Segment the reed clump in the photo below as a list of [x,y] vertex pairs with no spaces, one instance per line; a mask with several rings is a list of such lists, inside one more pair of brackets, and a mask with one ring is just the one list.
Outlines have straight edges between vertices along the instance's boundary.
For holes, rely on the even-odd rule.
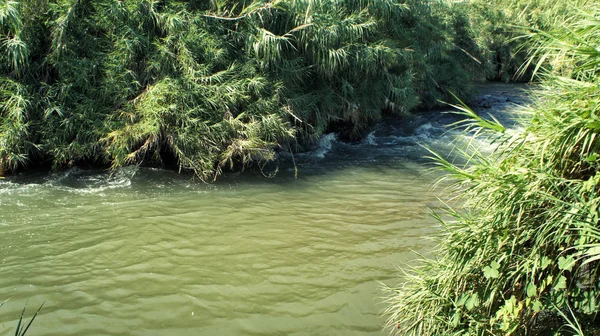
[[320,0],[218,0],[204,1],[150,0],[38,0],[24,1],[0,0],[0,125],[0,169],[8,173],[29,165],[46,164],[56,169],[82,163],[114,167],[142,163],[156,165],[173,161],[180,170],[191,170],[204,179],[215,177],[223,170],[273,160],[282,148],[300,149],[329,129],[356,138],[366,126],[386,113],[401,115],[419,106],[431,106],[446,98],[448,89],[465,96],[471,92],[472,80],[483,78],[483,69],[478,62],[481,51],[475,43],[462,5],[443,1],[393,0],[328,1]]
[[[460,200],[461,206],[457,208],[448,206],[447,213],[436,216],[445,230],[433,259],[425,259],[420,266],[406,269],[406,282],[397,288],[390,289],[389,324],[398,335],[539,335],[543,334],[590,335],[599,331],[600,292],[599,269],[600,251],[600,80],[598,76],[600,68],[600,11],[587,12],[579,9],[563,24],[544,31],[536,27],[524,32],[533,66],[542,81],[543,88],[532,105],[520,110],[523,130],[514,134],[493,120],[470,119],[464,123],[475,137],[483,137],[498,145],[493,155],[482,154],[472,141],[458,151],[468,164],[458,165],[439,155],[434,155],[437,164],[448,172],[445,178],[452,182],[449,191],[452,200]],[[461,113],[476,116],[464,106]]]

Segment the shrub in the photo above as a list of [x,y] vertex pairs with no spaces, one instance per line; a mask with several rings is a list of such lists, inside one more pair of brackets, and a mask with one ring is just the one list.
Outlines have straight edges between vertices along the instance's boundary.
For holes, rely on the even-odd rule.
[[119,167],[126,164],[176,162],[180,169],[193,171],[202,178],[214,177],[225,168],[272,160],[282,148],[301,148],[330,128],[349,138],[357,138],[368,124],[382,116],[382,111],[401,114],[420,106],[431,106],[445,98],[448,90],[467,95],[472,91],[471,79],[483,78],[478,58],[481,52],[473,42],[468,20],[460,5],[441,1],[393,0],[328,1],[320,0],[189,1],[39,0],[24,2],[1,0],[0,5],[0,80],[2,100],[10,102],[0,110],[0,170],[13,171],[27,164],[51,163],[54,168],[86,163]]
[[447,214],[438,216],[445,232],[438,247],[436,259],[424,260],[422,265],[408,271],[407,282],[397,289],[391,289],[389,323],[402,335],[482,335],[539,334],[549,330],[580,334],[595,330],[600,309],[599,253],[600,157],[600,83],[598,76],[600,53],[596,48],[600,43],[600,13],[579,14],[568,21],[569,25],[544,32],[536,29],[529,33],[530,44],[537,47],[531,52],[539,61],[539,69],[546,69],[544,88],[532,106],[519,112],[528,118],[523,132],[512,136],[496,121],[482,119],[464,107],[462,113],[474,117],[467,122],[467,130],[475,130],[474,137],[483,137],[498,145],[493,155],[484,155],[471,143],[459,151],[468,163],[463,166],[454,164],[436,154],[436,162],[449,173],[446,178],[453,181],[450,195],[462,202],[459,210],[449,206]]

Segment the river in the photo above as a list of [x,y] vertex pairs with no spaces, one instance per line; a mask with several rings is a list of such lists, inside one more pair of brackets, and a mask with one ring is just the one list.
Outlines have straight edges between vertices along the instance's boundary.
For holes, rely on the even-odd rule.
[[61,172],[20,174],[0,181],[0,301],[11,299],[0,308],[0,335],[13,335],[21,311],[27,303],[27,318],[45,301],[45,305],[27,335],[385,335],[381,284],[395,285],[401,281],[399,267],[416,258],[415,252],[428,254],[434,244],[431,239],[439,228],[427,209],[439,209],[438,192],[430,190],[439,173],[431,172],[423,144],[445,154],[460,135],[443,127],[453,118],[435,111],[402,120],[389,120],[375,126],[362,142],[348,144],[336,140],[335,134],[327,134],[312,151],[294,156],[299,173],[296,179],[291,157],[283,157],[275,177],[265,178],[275,167],[224,175],[213,184],[205,184],[187,175],[159,169],[128,167],[112,173],[74,168]]

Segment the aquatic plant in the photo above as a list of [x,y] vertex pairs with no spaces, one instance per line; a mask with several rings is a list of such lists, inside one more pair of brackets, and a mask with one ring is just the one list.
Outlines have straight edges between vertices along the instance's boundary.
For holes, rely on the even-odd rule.
[[[448,172],[450,202],[460,201],[437,216],[444,229],[435,259],[425,259],[420,266],[406,269],[406,282],[398,288],[390,289],[389,324],[400,335],[512,335],[539,334],[550,331],[565,334],[588,334],[598,330],[600,252],[600,141],[600,81],[598,77],[600,54],[596,48],[600,43],[600,12],[585,13],[580,11],[563,26],[544,31],[536,28],[528,32],[529,44],[536,47],[529,52],[537,63],[534,68],[543,72],[543,89],[532,106],[522,109],[524,131],[513,136],[494,120],[468,119],[463,123],[475,137],[483,137],[498,145],[492,156],[484,154],[471,142],[457,151],[467,164],[458,166],[439,154],[433,154],[436,163]],[[465,106],[462,113],[473,115]]]
[[[25,305],[17,323],[17,325],[15,331],[15,336],[25,336],[27,332],[31,326],[33,322],[44,305],[44,303],[43,302],[25,326],[24,322],[26,307],[26,305]],[[3,301],[5,302],[0,303],[0,307],[1,307],[8,301]]]

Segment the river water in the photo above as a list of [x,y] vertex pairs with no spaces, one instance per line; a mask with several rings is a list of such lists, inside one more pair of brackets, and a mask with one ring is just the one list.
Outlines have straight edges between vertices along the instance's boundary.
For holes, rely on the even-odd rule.
[[210,186],[185,175],[158,169],[127,167],[113,174],[75,168],[57,173],[16,175],[0,181],[0,301],[11,299],[0,308],[0,335],[13,335],[21,311],[26,304],[28,317],[45,301],[45,305],[27,334],[36,335],[385,335],[381,284],[395,285],[401,281],[398,267],[416,258],[415,252],[427,254],[434,245],[430,238],[439,230],[428,209],[437,209],[439,192],[430,190],[439,173],[430,172],[422,144],[446,154],[460,135],[443,127],[453,118],[434,112],[403,120],[387,121],[375,126],[362,142],[348,144],[336,140],[335,134],[327,134],[312,151],[294,156],[299,173],[296,179],[290,157],[283,157],[276,177],[264,178],[274,167],[225,175]]

